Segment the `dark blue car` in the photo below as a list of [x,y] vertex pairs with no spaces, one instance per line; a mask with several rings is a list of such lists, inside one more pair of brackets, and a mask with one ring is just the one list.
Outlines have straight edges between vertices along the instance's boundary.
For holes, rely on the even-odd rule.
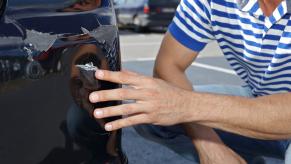
[[134,27],[135,31],[142,31],[150,28],[157,27],[167,27],[170,23],[174,17],[175,11],[180,1],[181,0],[115,0],[115,6],[119,23],[121,26]]
[[120,85],[96,80],[94,76],[95,69],[104,69],[118,72],[121,68],[120,59],[119,36],[112,0],[0,0],[0,164],[106,164],[126,164],[127,160],[121,149],[121,130],[109,133],[104,130],[104,124],[117,118],[97,120],[93,119],[92,114],[94,109],[120,104],[120,102],[110,102],[93,104],[89,102],[88,97],[91,91],[120,88]]

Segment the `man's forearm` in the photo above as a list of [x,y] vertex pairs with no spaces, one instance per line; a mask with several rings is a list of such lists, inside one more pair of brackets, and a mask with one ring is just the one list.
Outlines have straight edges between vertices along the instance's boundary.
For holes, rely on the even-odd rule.
[[189,132],[190,137],[195,146],[200,158],[200,163],[204,164],[221,163],[242,164],[246,163],[243,159],[232,150],[224,144],[216,133],[213,129],[196,124],[185,124],[185,126],[190,126],[192,127],[187,130],[191,130],[194,132],[190,133]]
[[[196,53],[186,48],[180,44],[172,37],[170,33],[167,33],[164,39],[158,56],[156,62],[154,70],[154,76],[164,80],[178,87],[192,92],[193,88],[191,82],[187,78],[185,71],[191,64],[193,60],[197,57],[198,53]],[[210,128],[196,124],[190,123],[183,125],[187,135],[191,138],[193,143],[195,146],[200,158],[201,163],[215,163],[219,162],[226,163],[244,163],[243,159],[242,159],[231,150],[225,145],[223,143],[215,132]],[[189,101],[184,103],[190,103]]]
[[[194,144],[197,151],[199,155],[200,161],[202,164],[223,163],[236,163],[240,164],[241,163],[245,163],[245,161],[239,156],[224,144],[219,137],[214,131],[213,129],[196,124],[188,123],[189,124],[184,124],[182,125],[187,133],[188,137],[190,137],[193,144]],[[178,83],[175,83],[175,81],[169,80],[168,81],[175,85],[180,87],[181,88],[189,90],[192,90],[192,85],[188,81],[186,77],[182,74],[180,74],[180,80],[182,80]]]
[[213,128],[216,128],[232,132],[246,136],[262,139],[286,139],[291,137],[291,93],[280,94],[251,99],[247,98],[200,93],[191,93],[193,94],[191,103],[193,107],[191,112],[192,116],[194,122],[209,126]]
[[[181,125],[184,127],[187,134],[191,139],[193,144],[194,144],[199,155],[200,161],[202,164],[223,163],[236,163],[240,164],[245,162],[244,160],[224,144],[214,130],[210,128],[201,125],[190,123]],[[178,87],[191,91],[193,90],[192,85],[188,80],[186,76],[182,70],[171,68],[165,69],[172,73],[162,73],[166,71],[160,71],[156,69],[154,72],[154,76],[160,78],[169,82]]]

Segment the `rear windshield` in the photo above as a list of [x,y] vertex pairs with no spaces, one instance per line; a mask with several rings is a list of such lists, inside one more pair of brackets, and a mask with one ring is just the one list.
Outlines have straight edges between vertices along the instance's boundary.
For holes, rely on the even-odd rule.
[[179,4],[180,0],[149,0],[149,3],[152,4],[158,5],[169,4],[169,3],[172,4]]

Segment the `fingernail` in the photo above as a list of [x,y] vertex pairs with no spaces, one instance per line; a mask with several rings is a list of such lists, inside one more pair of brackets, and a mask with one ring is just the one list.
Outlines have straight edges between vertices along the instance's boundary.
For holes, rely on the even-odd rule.
[[105,126],[105,130],[108,131],[112,131],[113,128],[111,124],[106,124]]
[[99,78],[103,78],[104,76],[104,72],[100,70],[97,70],[96,73],[96,77]]
[[98,102],[99,97],[98,94],[93,93],[91,94],[90,94],[89,98],[90,102],[95,103],[93,102]]
[[95,117],[99,117],[98,118],[102,117],[103,113],[103,111],[101,110],[95,110],[94,114],[95,112]]

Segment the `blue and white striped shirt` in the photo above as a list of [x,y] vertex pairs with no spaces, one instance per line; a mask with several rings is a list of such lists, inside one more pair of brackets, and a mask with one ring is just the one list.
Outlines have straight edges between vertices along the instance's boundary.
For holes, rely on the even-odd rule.
[[265,16],[260,8],[257,0],[182,0],[177,10],[176,16],[168,29],[175,39],[185,46],[197,52],[201,51],[210,41],[217,40],[220,47],[229,63],[236,72],[251,88],[254,95],[259,96],[281,93],[291,92],[291,0],[284,0],[269,17]]

